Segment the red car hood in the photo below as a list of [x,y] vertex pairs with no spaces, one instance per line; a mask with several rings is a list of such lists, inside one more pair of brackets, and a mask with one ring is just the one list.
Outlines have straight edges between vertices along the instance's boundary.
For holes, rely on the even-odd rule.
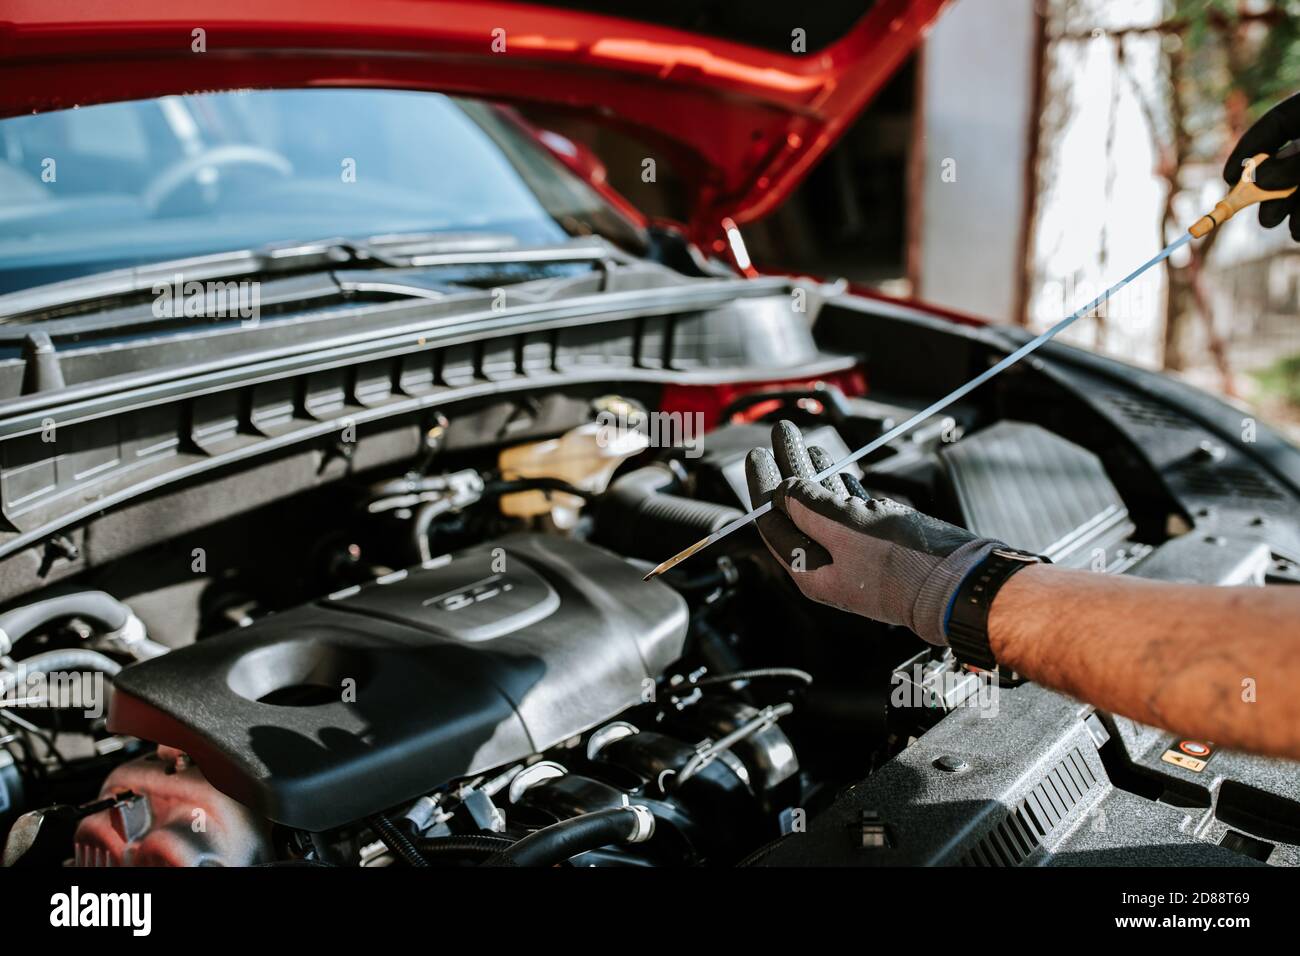
[[626,125],[668,151],[693,191],[691,232],[698,238],[715,235],[724,216],[741,224],[766,214],[784,199],[908,55],[948,0],[875,0],[857,22],[829,46],[803,54],[776,52],[711,36],[568,9],[508,3],[413,0],[7,0],[0,7],[0,115],[13,115],[101,102],[204,90],[323,86],[360,86],[429,89],[508,101],[559,105]]

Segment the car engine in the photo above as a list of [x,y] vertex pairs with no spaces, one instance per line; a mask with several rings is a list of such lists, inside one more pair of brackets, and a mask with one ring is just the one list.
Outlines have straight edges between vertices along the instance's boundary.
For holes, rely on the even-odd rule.
[[[205,596],[200,638],[175,649],[153,642],[132,610],[102,591],[73,592],[45,611],[21,608],[5,618],[12,641],[78,641],[55,662],[39,654],[13,665],[15,677],[86,664],[113,680],[108,714],[58,731],[97,752],[79,760],[75,783],[56,773],[13,778],[11,797],[77,790],[93,767],[112,763],[93,800],[30,812],[15,824],[5,853],[8,864],[56,861],[70,849],[77,866],[477,864],[492,859],[538,863],[612,864],[731,863],[778,836],[800,798],[800,761],[781,723],[811,675],[792,667],[745,668],[728,635],[707,624],[735,599],[741,576],[730,559],[692,579],[644,582],[645,563],[632,554],[653,555],[739,513],[735,507],[670,494],[679,477],[666,463],[629,469],[600,494],[551,478],[513,479],[471,468],[430,476],[413,473],[365,487],[346,513],[362,522],[359,541],[419,561],[397,569],[359,562],[360,545],[331,541],[320,578],[337,587],[273,614],[232,582]],[[505,516],[511,497],[540,496],[541,512],[522,519]],[[578,505],[580,527],[561,528],[562,514]]]
[[[738,516],[749,505],[742,462],[777,417],[796,417],[809,440],[838,458],[904,412],[826,384],[752,394],[734,404],[697,454],[649,440],[646,408],[627,396],[591,396],[580,421],[556,438],[447,450],[456,419],[438,416],[420,468],[341,482],[231,519],[203,550],[173,540],[94,583],[2,614],[5,688],[71,668],[111,680],[106,709],[68,687],[43,687],[57,705],[31,714],[13,735],[26,759],[0,764],[0,823],[9,828],[5,864],[103,866],[656,866],[812,863],[961,863],[988,866],[1050,861],[1088,838],[1127,848],[1182,832],[1189,813],[1203,820],[1184,850],[1283,863],[1295,857],[1291,798],[1255,792],[1270,782],[1270,762],[1225,754],[1217,802],[1158,762],[1167,736],[1035,687],[962,670],[948,653],[899,630],[801,600],[752,527],[656,580],[641,578],[658,561]],[[1223,583],[1249,583],[1280,572],[1266,545],[1218,545],[1204,561],[1155,545],[1094,452],[1036,424],[1001,419],[969,430],[959,417],[939,419],[857,469],[867,487],[1070,564],[1107,572],[1208,575]],[[149,569],[225,548],[237,559],[196,581],[153,581]],[[1140,800],[1150,813],[1122,815],[1104,838],[1077,825],[1083,814]]]

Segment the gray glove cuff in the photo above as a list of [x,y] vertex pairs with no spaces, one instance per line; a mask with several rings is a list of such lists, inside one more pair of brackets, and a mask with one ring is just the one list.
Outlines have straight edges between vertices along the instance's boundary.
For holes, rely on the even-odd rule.
[[975,539],[959,547],[934,568],[919,589],[912,611],[911,629],[928,643],[946,647],[948,643],[945,624],[952,600],[960,585],[974,568],[987,557],[994,548],[1007,548],[1000,542],[988,539]]

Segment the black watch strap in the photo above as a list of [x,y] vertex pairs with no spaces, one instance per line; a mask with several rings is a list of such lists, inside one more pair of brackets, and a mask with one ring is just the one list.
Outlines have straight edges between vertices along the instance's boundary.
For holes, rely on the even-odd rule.
[[1002,586],[1013,574],[1031,564],[1050,563],[1047,558],[1027,552],[998,546],[969,574],[958,588],[947,626],[948,642],[958,661],[989,671],[995,670],[998,665],[990,645],[988,633],[988,615],[994,598]]

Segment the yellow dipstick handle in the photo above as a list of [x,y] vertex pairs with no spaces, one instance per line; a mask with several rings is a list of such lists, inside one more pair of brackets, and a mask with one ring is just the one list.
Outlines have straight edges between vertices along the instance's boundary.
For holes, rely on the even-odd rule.
[[1191,226],[1189,231],[1194,238],[1201,238],[1226,221],[1239,211],[1257,203],[1268,200],[1284,198],[1294,193],[1297,187],[1271,191],[1260,188],[1254,181],[1254,168],[1269,158],[1268,154],[1260,153],[1252,158],[1243,177],[1222,200],[1218,202],[1212,211],[1204,216]]

